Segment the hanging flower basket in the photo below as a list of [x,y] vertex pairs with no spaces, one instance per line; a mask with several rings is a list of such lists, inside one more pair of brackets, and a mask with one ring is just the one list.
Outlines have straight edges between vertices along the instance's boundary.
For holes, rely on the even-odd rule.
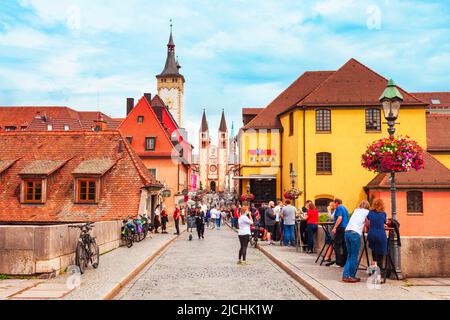
[[402,137],[400,136],[396,138],[386,138],[376,141],[369,145],[366,151],[362,156],[362,166],[370,171],[373,171],[378,173],[391,172],[407,172],[414,168],[417,171],[424,168],[423,150],[416,141],[412,140],[408,137]]
[[171,197],[171,191],[168,189],[166,189],[162,191],[161,194],[163,198],[167,198]]
[[243,202],[250,202],[254,200],[255,198],[256,197],[252,194],[244,194],[240,197],[240,201]]
[[293,188],[294,189],[292,189],[288,191],[284,194],[284,198],[290,200],[295,200],[299,198],[303,193],[301,190]]

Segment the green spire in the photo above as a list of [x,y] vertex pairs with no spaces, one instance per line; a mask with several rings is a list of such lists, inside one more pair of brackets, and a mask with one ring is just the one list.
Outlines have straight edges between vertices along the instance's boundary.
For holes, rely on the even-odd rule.
[[380,98],[380,101],[387,99],[391,100],[395,98],[397,98],[403,101],[404,99],[402,95],[398,89],[394,81],[391,78],[388,83],[386,88]]
[[233,139],[235,135],[234,128],[234,121],[232,121],[231,131],[230,135]]

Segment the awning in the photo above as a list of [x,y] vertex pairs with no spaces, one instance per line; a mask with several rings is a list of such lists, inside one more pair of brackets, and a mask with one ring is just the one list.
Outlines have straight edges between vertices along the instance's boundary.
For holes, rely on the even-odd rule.
[[249,176],[241,176],[233,177],[234,180],[271,180],[276,179],[276,175],[251,175]]

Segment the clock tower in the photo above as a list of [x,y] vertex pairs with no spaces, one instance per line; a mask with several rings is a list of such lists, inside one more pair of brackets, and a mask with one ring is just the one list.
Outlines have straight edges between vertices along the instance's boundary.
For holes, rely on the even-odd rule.
[[172,24],[168,46],[167,58],[165,66],[162,72],[156,76],[157,80],[157,89],[159,97],[161,98],[168,107],[171,113],[179,126],[179,127],[183,127],[183,105],[184,89],[185,77],[179,73],[181,67],[179,64],[175,54],[175,44],[173,39]]

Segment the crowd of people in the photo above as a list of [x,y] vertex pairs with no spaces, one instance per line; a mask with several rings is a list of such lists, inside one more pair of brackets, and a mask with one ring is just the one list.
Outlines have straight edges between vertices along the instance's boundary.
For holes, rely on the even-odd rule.
[[[280,242],[280,246],[295,247],[300,244],[306,249],[306,253],[311,254],[315,253],[315,236],[318,230],[319,220],[319,212],[314,203],[308,200],[299,211],[290,200],[264,203],[258,208],[253,204],[245,206],[239,204],[228,206],[207,206],[204,202],[194,207],[186,206],[182,207],[176,206],[173,215],[177,235],[180,235],[180,223],[185,225],[188,218],[195,225],[199,240],[204,239],[205,228],[220,230],[225,221],[229,221],[232,228],[238,230],[238,234],[240,246],[238,257],[238,264],[247,265],[247,250],[251,237],[256,235],[270,246]],[[332,224],[331,231],[325,239],[325,243],[330,245],[324,255],[324,261],[328,267],[334,264],[343,269],[342,281],[348,283],[355,283],[361,281],[357,276],[358,261],[361,245],[361,237],[364,232],[369,233],[367,237],[373,260],[370,270],[375,270],[382,267],[388,250],[386,231],[388,221],[383,202],[380,198],[373,201],[371,206],[368,201],[362,201],[351,215],[341,199],[337,198],[328,205],[328,223]],[[168,213],[165,206],[155,208],[154,230],[156,234],[161,226],[162,233],[167,233]],[[298,236],[294,232],[298,226]],[[334,252],[335,260],[331,260]]]

